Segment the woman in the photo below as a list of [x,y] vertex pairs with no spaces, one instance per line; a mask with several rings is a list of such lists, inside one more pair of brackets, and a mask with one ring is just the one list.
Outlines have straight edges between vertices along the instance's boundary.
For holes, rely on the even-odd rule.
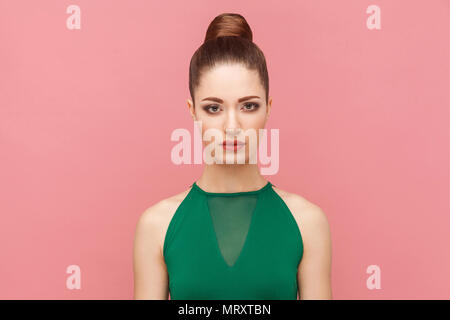
[[186,101],[193,120],[201,123],[202,135],[210,128],[223,133],[220,139],[215,138],[211,143],[215,148],[211,154],[215,161],[206,165],[200,178],[185,191],[158,202],[144,212],[137,223],[134,247],[134,289],[135,299],[169,299],[189,299],[332,299],[331,282],[331,238],[326,216],[318,206],[295,194],[279,189],[261,176],[257,164],[249,161],[252,150],[249,137],[243,132],[263,130],[270,113],[272,100],[268,95],[268,75],[264,55],[252,40],[252,31],[244,18],[238,14],[225,13],[216,17],[209,25],[204,43],[194,54],[191,60],[189,74],[189,86],[191,98]]

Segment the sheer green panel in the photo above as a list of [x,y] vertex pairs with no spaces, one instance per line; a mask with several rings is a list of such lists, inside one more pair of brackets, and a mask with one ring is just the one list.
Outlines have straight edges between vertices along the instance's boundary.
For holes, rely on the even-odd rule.
[[236,196],[218,196],[208,195],[207,200],[209,211],[213,224],[219,248],[224,259],[229,266],[233,266],[240,254],[245,242],[258,198],[258,194],[252,194],[244,195],[243,194]]

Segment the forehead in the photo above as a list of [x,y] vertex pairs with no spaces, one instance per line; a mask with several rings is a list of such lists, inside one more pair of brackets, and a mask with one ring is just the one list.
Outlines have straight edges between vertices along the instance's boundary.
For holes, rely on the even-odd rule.
[[221,98],[234,100],[247,95],[261,95],[264,90],[261,83],[258,72],[255,70],[250,70],[244,65],[236,63],[231,64],[221,64],[217,65],[211,69],[206,71],[201,75],[199,85],[197,89],[197,96],[201,99],[205,97],[213,95]]

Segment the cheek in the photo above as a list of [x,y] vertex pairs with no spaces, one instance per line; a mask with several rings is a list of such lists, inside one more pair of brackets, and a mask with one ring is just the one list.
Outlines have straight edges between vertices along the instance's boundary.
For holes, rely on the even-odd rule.
[[[221,129],[220,125],[217,125],[216,123],[209,121],[203,121],[202,124],[202,142],[205,146],[211,143],[214,143],[216,139],[215,134],[218,134],[217,131],[222,132]],[[209,133],[208,131],[209,136],[205,135],[205,134],[209,129],[211,129]],[[218,138],[219,140],[220,142],[221,138]]]
[[264,115],[259,115],[257,116],[251,117],[247,117],[244,119],[243,120],[243,126],[245,129],[249,129],[251,128],[256,129],[260,129],[264,128],[265,124],[265,119]]
[[216,118],[212,117],[208,117],[203,116],[196,119],[201,122],[202,130],[202,137],[208,129],[216,129],[221,130],[223,125],[218,117]]
[[220,126],[222,122],[221,117],[217,116],[210,116],[202,114],[197,117],[198,121],[201,121],[202,123],[202,127],[207,128],[220,128]]

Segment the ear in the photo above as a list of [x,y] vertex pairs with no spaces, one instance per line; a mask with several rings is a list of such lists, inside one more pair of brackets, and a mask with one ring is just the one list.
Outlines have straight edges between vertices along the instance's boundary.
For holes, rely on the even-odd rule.
[[269,97],[267,106],[266,115],[266,122],[268,119],[271,111],[272,103],[272,97]]
[[196,118],[194,105],[191,99],[187,99],[187,104],[189,111],[190,114],[194,121],[196,121]]

